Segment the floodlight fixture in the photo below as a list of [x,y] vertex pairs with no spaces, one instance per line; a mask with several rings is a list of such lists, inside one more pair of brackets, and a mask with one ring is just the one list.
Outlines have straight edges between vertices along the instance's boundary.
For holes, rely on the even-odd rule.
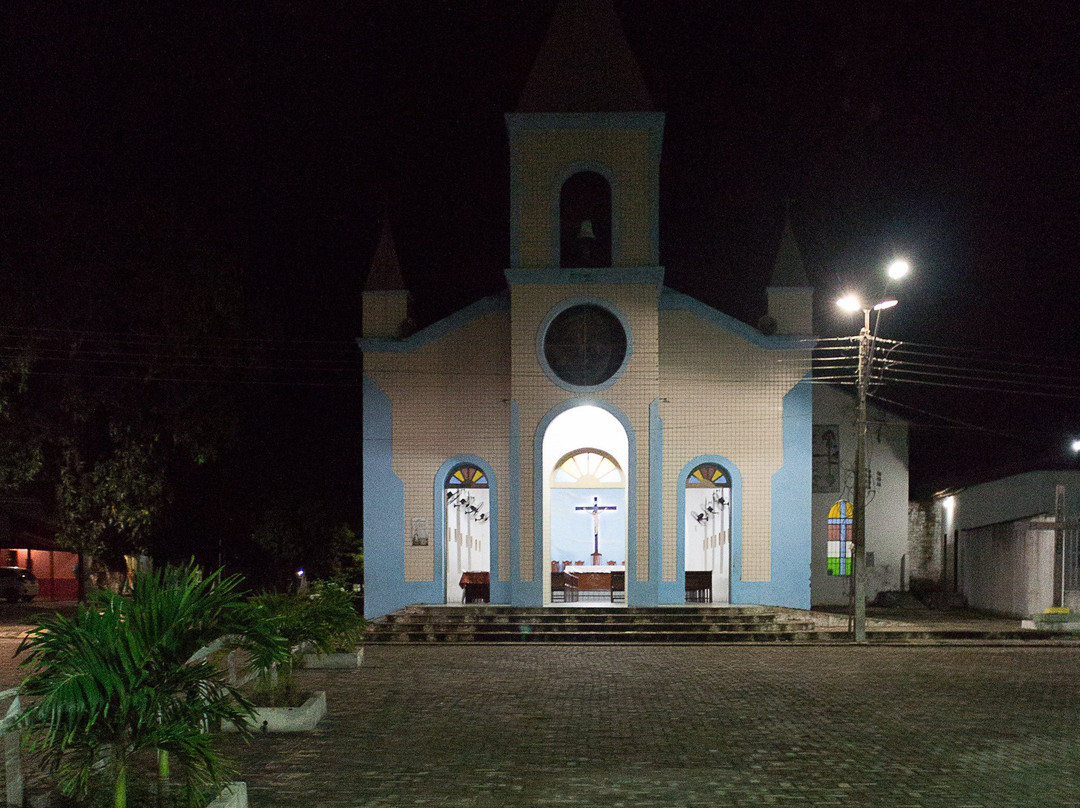
[[862,304],[858,296],[852,293],[848,293],[836,301],[836,305],[846,312],[853,313],[862,310]]
[[896,259],[888,265],[887,270],[888,277],[894,280],[898,280],[907,276],[910,272],[911,268],[909,262],[904,259]]

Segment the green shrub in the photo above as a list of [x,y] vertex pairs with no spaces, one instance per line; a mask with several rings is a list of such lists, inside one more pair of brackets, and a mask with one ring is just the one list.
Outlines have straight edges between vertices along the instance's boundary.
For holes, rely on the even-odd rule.
[[263,593],[252,599],[252,605],[263,612],[265,619],[269,620],[293,651],[293,656],[284,668],[255,666],[260,671],[252,696],[262,706],[280,706],[300,699],[302,694],[296,693],[292,669],[297,658],[304,653],[336,653],[354,651],[361,638],[365,620],[356,612],[351,594],[338,584],[327,582],[315,582],[310,593]]

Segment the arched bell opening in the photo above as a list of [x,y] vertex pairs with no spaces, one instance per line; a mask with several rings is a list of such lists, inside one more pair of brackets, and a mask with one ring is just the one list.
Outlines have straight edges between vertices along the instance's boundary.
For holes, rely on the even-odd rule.
[[560,192],[560,268],[612,267],[612,198],[611,187],[606,178],[595,172],[583,171],[570,176],[564,183]]

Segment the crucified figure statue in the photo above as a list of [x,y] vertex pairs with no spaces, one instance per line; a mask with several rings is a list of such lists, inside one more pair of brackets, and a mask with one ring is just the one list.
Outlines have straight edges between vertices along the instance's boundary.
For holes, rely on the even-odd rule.
[[591,512],[593,518],[594,538],[594,551],[592,555],[593,565],[599,565],[601,557],[598,546],[599,516],[601,511],[613,511],[617,509],[616,506],[600,506],[598,503],[598,498],[594,496],[594,502],[592,506],[577,506],[574,510]]

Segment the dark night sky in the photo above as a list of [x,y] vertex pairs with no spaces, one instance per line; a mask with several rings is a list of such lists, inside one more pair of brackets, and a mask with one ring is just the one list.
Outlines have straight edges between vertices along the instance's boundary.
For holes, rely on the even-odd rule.
[[[388,211],[418,321],[424,325],[502,287],[508,259],[508,154],[503,114],[514,109],[554,3],[511,0],[217,4],[63,3],[8,2],[2,106],[4,274],[53,273],[61,283],[88,254],[105,259],[167,224],[171,242],[236,265],[268,335],[349,341],[359,333],[360,292],[383,210]],[[883,324],[884,336],[942,346],[974,346],[1036,370],[1059,361],[1057,393],[1080,380],[1080,356],[1072,320],[1080,302],[1080,169],[1080,79],[1076,56],[1080,19],[1074,2],[829,3],[615,0],[656,107],[667,113],[662,169],[661,252],[667,283],[751,324],[764,312],[764,290],[781,233],[786,199],[818,302],[817,331],[826,336],[854,333],[856,325],[835,315],[831,300],[848,284],[863,284],[895,252],[907,254],[916,270]],[[988,468],[1057,449],[1070,429],[1080,431],[1077,394],[1048,397],[902,385],[881,394],[913,407],[913,479],[921,492]],[[986,428],[943,427],[942,415]]]

